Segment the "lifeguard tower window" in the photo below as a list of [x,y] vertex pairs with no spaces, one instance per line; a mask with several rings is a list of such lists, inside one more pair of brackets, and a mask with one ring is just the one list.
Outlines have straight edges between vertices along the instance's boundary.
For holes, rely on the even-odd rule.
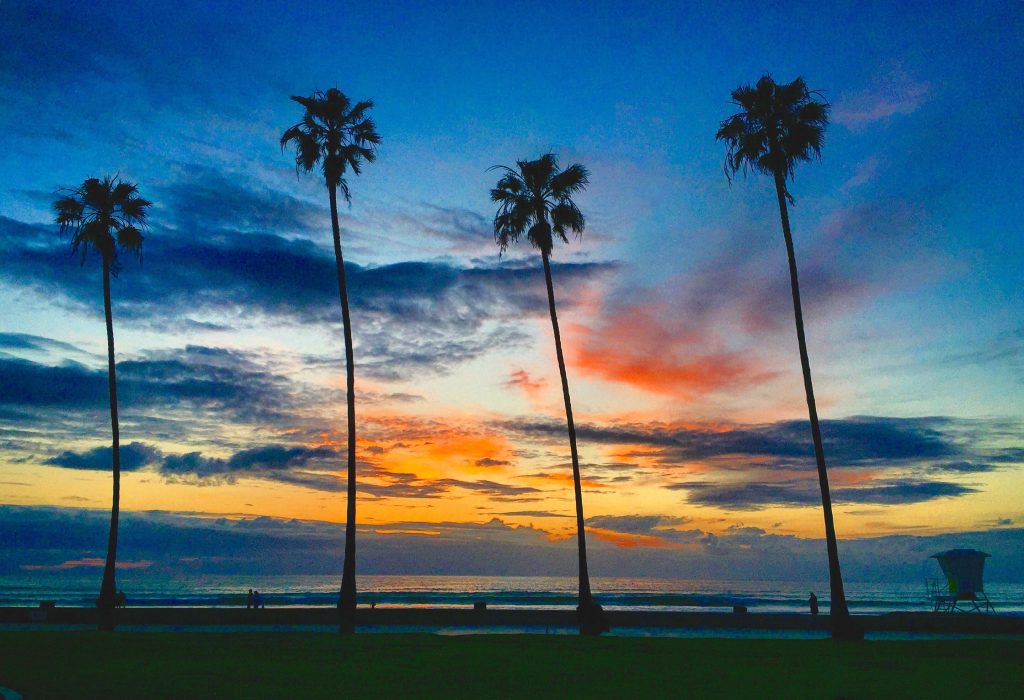
[[932,555],[937,561],[945,577],[945,586],[941,580],[929,580],[929,592],[935,612],[965,612],[994,613],[994,609],[984,591],[983,580],[983,572],[985,561],[991,555],[974,549],[954,549]]

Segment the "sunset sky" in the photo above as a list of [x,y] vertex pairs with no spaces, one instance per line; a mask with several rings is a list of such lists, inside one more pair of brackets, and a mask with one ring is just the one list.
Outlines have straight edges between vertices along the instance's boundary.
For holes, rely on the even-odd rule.
[[[588,219],[583,239],[554,249],[554,281],[581,451],[585,508],[599,572],[602,552],[628,548],[639,572],[644,557],[697,556],[728,540],[749,547],[822,538],[823,524],[795,337],[785,253],[773,186],[763,175],[726,181],[716,129],[735,110],[728,93],[768,71],[780,82],[802,75],[833,107],[821,161],[798,167],[791,210],[812,365],[841,540],[890,536],[1012,531],[1010,551],[1024,552],[1024,228],[1020,116],[1024,111],[1024,5],[1018,2],[850,4],[582,3],[253,3],[90,3],[0,2],[0,242],[0,523],[100,516],[110,503],[110,444],[101,276],[98,258],[80,265],[53,223],[54,193],[89,177],[120,174],[152,202],[142,264],[127,258],[112,290],[121,408],[123,511],[184,523],[222,515],[224,524],[343,520],[344,360],[326,191],[320,178],[299,175],[278,137],[302,115],[290,97],[336,86],[354,99],[370,99],[382,141],[377,162],[349,181],[354,200],[341,219],[352,301],[357,383],[360,553],[392,538],[408,554],[439,538],[557,547],[574,529],[568,443],[540,258],[524,245],[500,257],[493,239],[490,166],[554,152],[591,170],[591,185],[576,201]],[[106,536],[57,551],[3,551],[1,571],[101,556]]]

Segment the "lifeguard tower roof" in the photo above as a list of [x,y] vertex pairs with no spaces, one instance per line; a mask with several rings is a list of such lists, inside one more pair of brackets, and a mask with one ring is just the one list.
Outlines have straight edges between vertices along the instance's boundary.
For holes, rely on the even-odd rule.
[[990,554],[973,549],[952,549],[932,555],[930,558],[936,558],[949,583],[950,593],[963,595],[983,592],[983,571],[985,559],[990,557]]

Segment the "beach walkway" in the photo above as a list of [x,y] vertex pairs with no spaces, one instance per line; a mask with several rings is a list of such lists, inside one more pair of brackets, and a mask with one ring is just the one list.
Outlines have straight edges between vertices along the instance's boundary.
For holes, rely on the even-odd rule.
[[[378,628],[478,628],[482,630],[507,629],[525,631],[573,629],[577,623],[573,610],[426,608],[378,607],[374,609],[362,608],[357,611],[357,626]],[[337,625],[337,609],[328,607],[282,608],[253,610],[240,608],[137,607],[117,610],[118,624],[127,626],[224,627],[332,627]],[[613,629],[684,630],[739,630],[829,632],[829,617],[784,613],[725,613],[610,610],[608,614]],[[855,615],[856,622],[867,632],[933,634],[1024,635],[1024,617],[992,615],[927,613],[890,613],[882,615]],[[96,610],[89,608],[52,608],[44,612],[34,608],[0,607],[0,624],[45,628],[49,625],[96,625]]]

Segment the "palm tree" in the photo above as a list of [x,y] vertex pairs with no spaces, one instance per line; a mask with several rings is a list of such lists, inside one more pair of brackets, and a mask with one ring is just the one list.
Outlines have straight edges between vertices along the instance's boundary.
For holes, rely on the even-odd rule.
[[794,201],[787,187],[797,162],[820,158],[830,105],[817,99],[819,92],[809,90],[801,76],[788,84],[777,84],[767,73],[753,86],[742,86],[732,91],[732,101],[741,110],[721,123],[715,139],[726,142],[725,172],[730,181],[737,172],[750,170],[773,176],[788,258],[797,336],[823,508],[829,567],[831,598],[830,612],[834,638],[857,636],[851,624],[842,581],[827,472],[806,344],[796,262],[787,205]]
[[348,168],[356,175],[360,174],[363,161],[372,162],[376,159],[376,146],[381,140],[374,123],[367,113],[373,106],[373,101],[364,101],[354,104],[336,87],[323,92],[317,90],[309,97],[291,96],[305,110],[301,121],[285,131],[280,140],[282,149],[294,141],[296,169],[309,173],[320,164],[328,190],[339,293],[346,355],[348,452],[347,487],[347,508],[343,575],[338,604],[340,615],[339,631],[352,634],[355,630],[356,591],[355,570],[356,431],[355,424],[354,359],[349,306],[337,208],[337,193],[340,189],[347,203],[351,206],[351,195],[345,175]]
[[143,236],[140,229],[145,223],[147,208],[152,204],[138,195],[137,185],[106,176],[103,180],[90,178],[77,188],[63,190],[63,194],[53,205],[61,233],[71,233],[71,251],[81,253],[83,265],[90,248],[99,253],[102,260],[104,306],[108,352],[108,381],[112,437],[112,469],[113,483],[112,506],[106,558],[98,603],[100,629],[114,630],[116,590],[115,573],[119,512],[120,477],[119,431],[113,328],[111,308],[110,278],[119,272],[118,251],[130,253],[141,259]]
[[575,498],[579,567],[579,592],[578,621],[581,634],[597,635],[609,629],[606,617],[600,605],[594,602],[591,592],[588,572],[580,473],[575,430],[568,383],[557,318],[549,258],[551,254],[555,233],[563,242],[568,243],[566,232],[571,230],[578,238],[582,236],[585,223],[583,214],[572,200],[573,195],[584,190],[588,182],[588,172],[581,164],[573,164],[561,172],[554,154],[548,153],[533,161],[517,161],[517,169],[501,166],[493,166],[506,172],[491,191],[491,200],[499,205],[494,221],[495,240],[502,254],[523,235],[541,252],[549,303],[549,308],[562,387],[571,453]]

